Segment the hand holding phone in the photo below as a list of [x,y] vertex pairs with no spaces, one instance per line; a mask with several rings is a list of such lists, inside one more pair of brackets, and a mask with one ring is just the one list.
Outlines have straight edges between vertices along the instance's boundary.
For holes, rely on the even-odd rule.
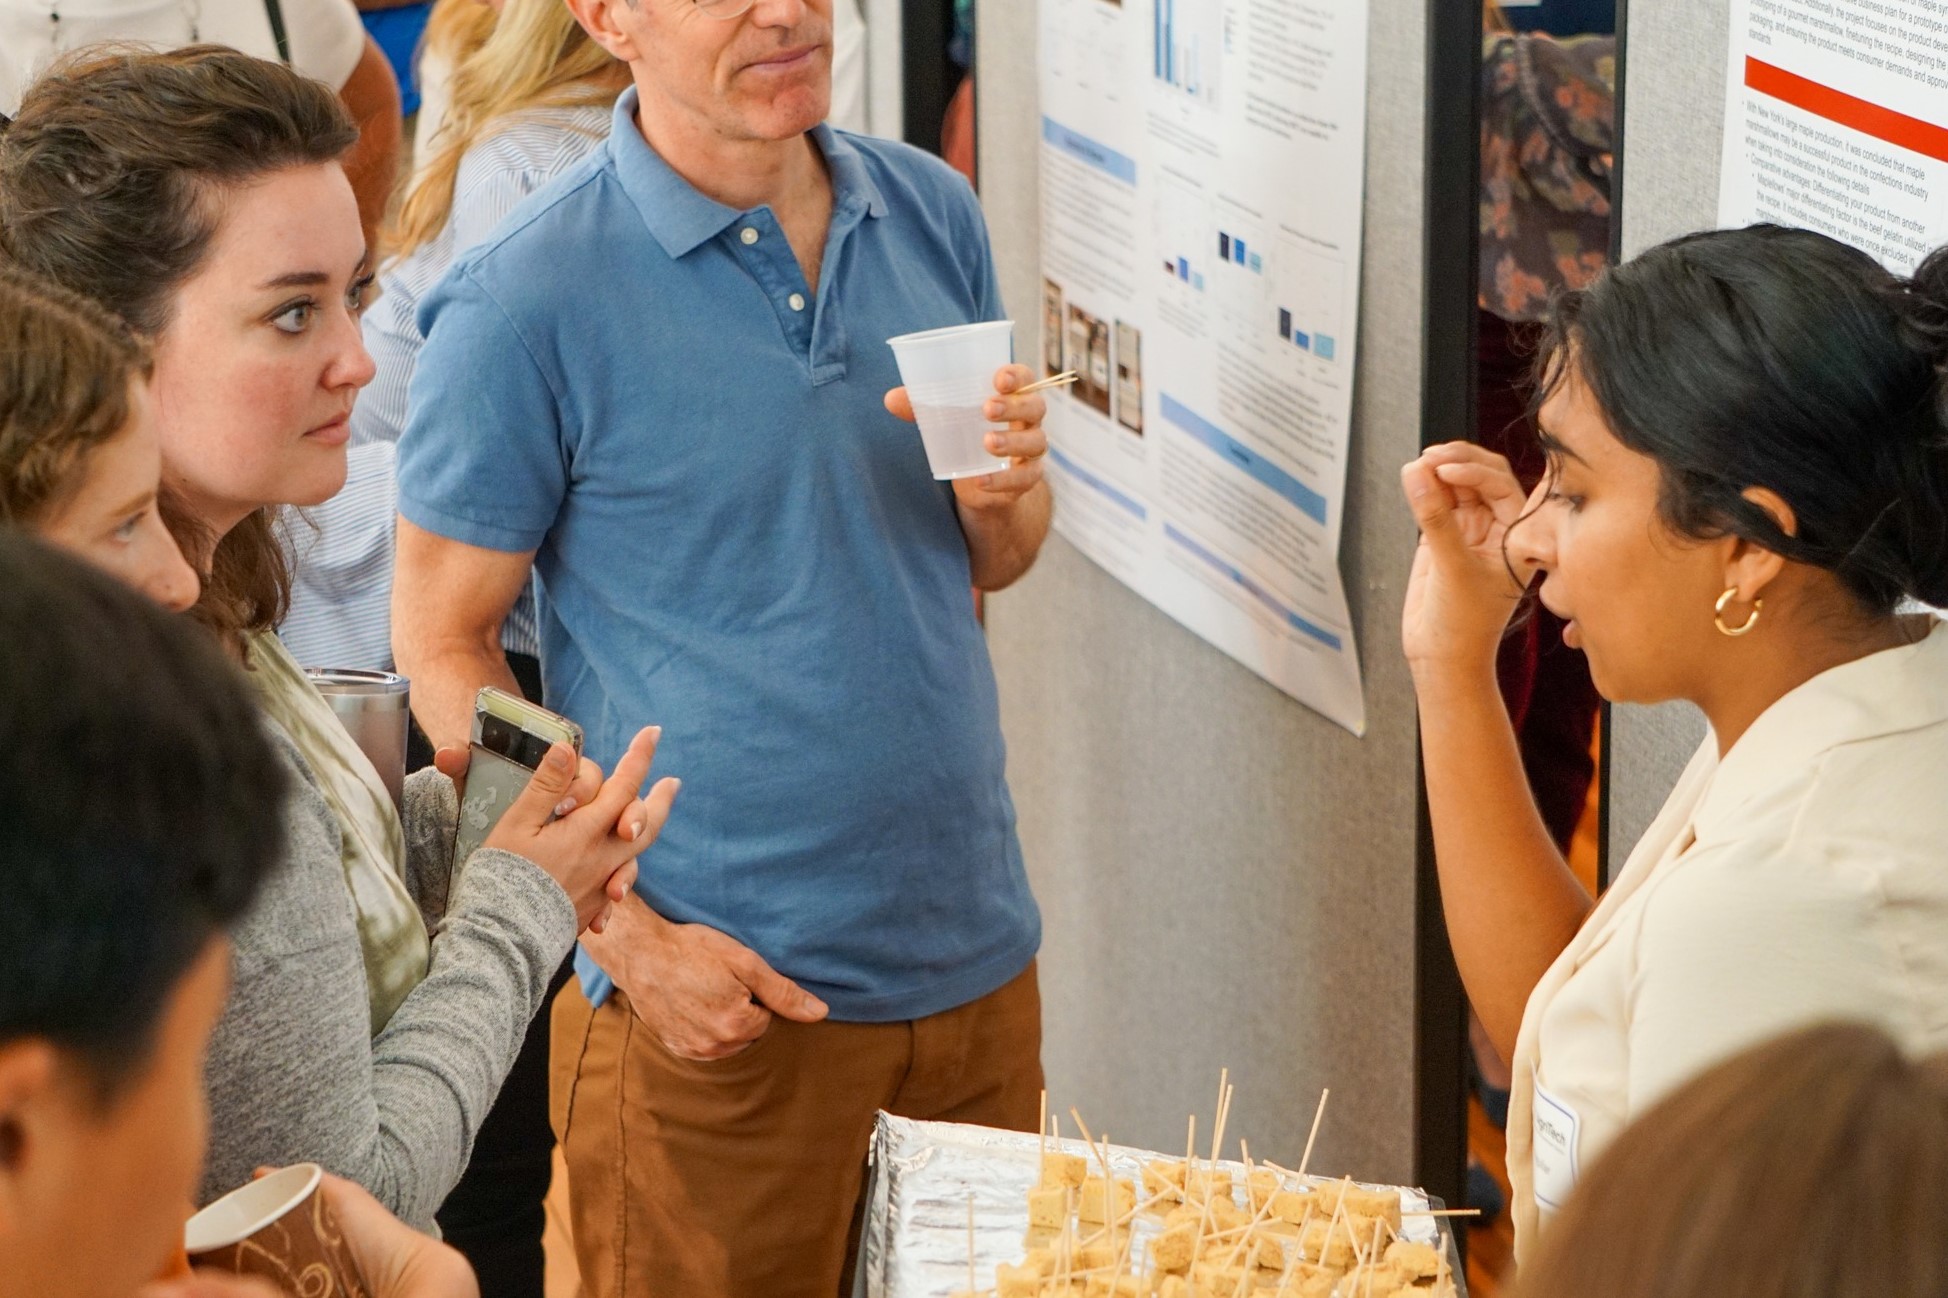
[[626,896],[636,877],[636,857],[651,845],[666,822],[681,782],[671,777],[658,781],[645,799],[638,796],[652,763],[661,730],[649,727],[638,734],[593,799],[557,818],[555,810],[574,783],[576,769],[575,753],[566,745],[555,745],[527,787],[488,836],[485,846],[503,849],[532,860],[560,883],[577,909],[578,930],[601,924],[610,905]]
[[474,851],[484,844],[496,823],[521,793],[553,745],[568,744],[579,759],[583,738],[582,728],[567,719],[498,688],[487,686],[478,690],[454,844],[453,869],[455,880]]
[[[576,743],[537,744],[520,741],[500,742],[482,719],[477,709],[476,732],[506,750],[482,756],[483,744],[472,745],[466,760],[460,835],[468,834],[468,803],[494,819],[477,845],[510,851],[537,864],[561,885],[576,908],[579,929],[600,929],[609,906],[626,896],[636,877],[635,857],[660,833],[681,783],[673,778],[659,781],[645,800],[637,796],[648,774],[661,729],[641,730],[606,781],[596,766],[579,758]],[[506,781],[500,759],[515,762],[525,781],[509,799],[503,792]],[[442,753],[440,768],[456,776],[458,753]],[[531,738],[536,728],[524,717],[522,729]],[[474,781],[488,771],[484,787]],[[536,765],[528,775],[527,760]]]

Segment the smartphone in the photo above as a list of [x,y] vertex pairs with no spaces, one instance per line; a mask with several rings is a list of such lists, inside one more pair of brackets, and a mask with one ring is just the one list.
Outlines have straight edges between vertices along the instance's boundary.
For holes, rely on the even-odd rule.
[[553,743],[568,743],[580,757],[584,732],[576,723],[493,686],[478,690],[471,732],[471,756],[459,809],[452,866],[455,878],[469,856],[480,847],[509,806],[521,794]]

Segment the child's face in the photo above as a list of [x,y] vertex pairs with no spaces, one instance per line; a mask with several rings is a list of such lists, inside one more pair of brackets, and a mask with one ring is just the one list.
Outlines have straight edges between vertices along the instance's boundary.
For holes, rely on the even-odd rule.
[[161,464],[153,403],[145,383],[138,380],[132,385],[129,423],[118,435],[89,452],[83,464],[82,484],[42,518],[35,529],[40,537],[97,566],[171,610],[181,612],[196,604],[201,584],[156,510]]
[[50,1298],[130,1298],[179,1254],[206,1148],[207,1116],[203,1074],[208,1040],[228,997],[231,945],[217,937],[168,995],[146,1061],[105,1100],[81,1064],[62,1058],[47,1042],[32,1038],[0,1044],[0,1132],[6,1135],[0,1175],[0,1293]]

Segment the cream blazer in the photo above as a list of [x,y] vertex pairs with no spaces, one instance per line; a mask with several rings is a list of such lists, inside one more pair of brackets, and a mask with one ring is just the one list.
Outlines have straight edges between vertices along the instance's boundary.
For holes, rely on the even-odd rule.
[[1926,639],[1826,671],[1772,705],[1721,760],[1709,734],[1661,812],[1578,934],[1542,979],[1527,1004],[1514,1059],[1507,1145],[1518,1260],[1532,1251],[1539,1226],[1627,1122],[1679,1085],[1750,1045],[1817,1021],[1839,1018],[1876,1022],[1914,1050],[1948,1048],[1948,634],[1937,625]]

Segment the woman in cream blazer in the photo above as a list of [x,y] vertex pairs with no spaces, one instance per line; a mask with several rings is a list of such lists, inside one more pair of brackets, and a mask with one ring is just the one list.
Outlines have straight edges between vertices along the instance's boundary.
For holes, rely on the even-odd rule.
[[[1427,782],[1447,924],[1470,999],[1514,1070],[1508,1141],[1519,1257],[1595,1155],[1651,1102],[1740,1049],[1800,1024],[1837,1017],[1872,1021],[1914,1049],[1948,1047],[1948,637],[1907,601],[1948,605],[1947,251],[1903,281],[1862,253],[1814,233],[1758,226],[1685,237],[1647,252],[1557,306],[1544,354],[1540,422],[1551,471],[1533,495],[1524,495],[1501,458],[1463,443],[1432,448],[1403,470],[1403,486],[1422,531],[1402,623],[1418,694]],[[1597,687],[1614,702],[1690,701],[1705,713],[1711,733],[1610,890],[1593,904],[1557,854],[1532,804],[1494,676],[1495,647],[1539,574],[1539,600],[1567,622],[1564,640],[1586,650]]]

